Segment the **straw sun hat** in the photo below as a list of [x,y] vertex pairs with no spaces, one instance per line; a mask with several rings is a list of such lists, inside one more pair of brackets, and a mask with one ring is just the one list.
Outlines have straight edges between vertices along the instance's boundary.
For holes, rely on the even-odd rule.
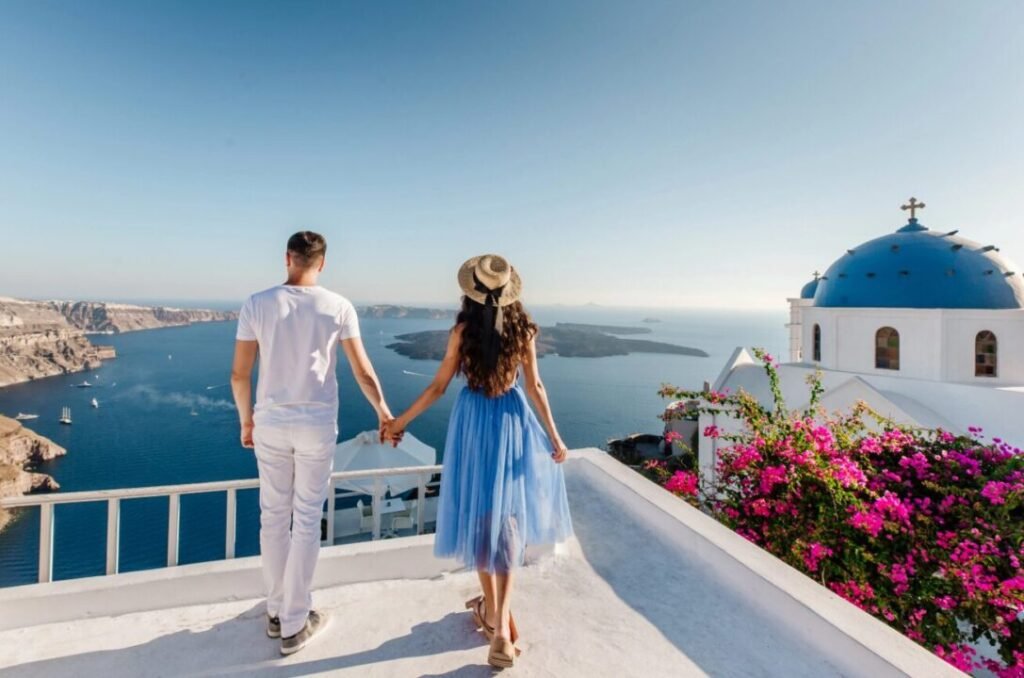
[[522,285],[520,276],[504,257],[494,254],[487,254],[470,258],[461,267],[458,274],[458,282],[464,294],[472,300],[484,305],[491,303],[500,308],[512,304],[520,299]]

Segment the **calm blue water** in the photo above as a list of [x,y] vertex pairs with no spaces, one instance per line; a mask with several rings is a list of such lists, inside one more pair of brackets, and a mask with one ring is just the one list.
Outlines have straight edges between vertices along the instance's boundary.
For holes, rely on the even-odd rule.
[[[68,454],[37,469],[53,475],[67,492],[256,477],[256,468],[252,453],[237,446],[237,419],[227,384],[233,347],[234,323],[217,323],[96,338],[96,342],[114,344],[119,356],[94,372],[57,377],[0,389],[0,413],[13,416],[20,411],[41,414],[29,427],[68,449]],[[663,323],[649,325],[654,333],[645,337],[693,346],[709,351],[711,358],[644,354],[598,359],[548,357],[541,360],[541,369],[560,431],[569,447],[602,446],[609,437],[661,429],[656,417],[665,405],[655,393],[663,382],[695,387],[714,378],[736,345],[760,345],[781,356],[786,348],[785,312],[769,313],[705,312],[658,313]],[[429,380],[437,363],[409,360],[384,347],[399,333],[448,327],[448,321],[363,320],[363,338],[395,414],[414,399]],[[56,507],[54,576],[59,579],[103,574],[105,562],[105,503]],[[166,558],[167,499],[138,499],[122,503],[121,572],[162,566]],[[221,494],[182,497],[180,561],[186,563],[222,558],[226,498]],[[38,550],[38,511],[26,509],[0,536],[0,587],[35,582]],[[376,425],[376,420],[343,362],[339,368],[342,440]],[[534,317],[543,324],[557,321],[636,325],[651,312],[603,309],[538,309]],[[258,510],[255,490],[238,494],[237,555],[258,553]],[[457,383],[437,405],[415,422],[410,432],[440,450]],[[73,427],[60,426],[56,421],[62,406],[72,407]],[[97,385],[90,389],[73,388],[85,378]],[[99,399],[100,409],[88,406],[92,397]]]

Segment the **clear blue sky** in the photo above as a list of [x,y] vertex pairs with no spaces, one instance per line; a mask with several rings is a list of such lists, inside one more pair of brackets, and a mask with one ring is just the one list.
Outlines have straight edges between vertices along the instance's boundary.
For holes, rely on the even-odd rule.
[[1,2],[0,7],[0,295],[44,297],[235,299],[280,280],[283,241],[304,226],[327,234],[330,246],[324,283],[359,301],[455,303],[454,271],[465,257],[488,250],[505,253],[522,272],[529,303],[779,308],[809,277],[850,247],[901,225],[899,205],[912,194],[928,203],[922,222],[998,246],[1024,264],[1021,194],[1024,172],[1024,2],[411,2]]

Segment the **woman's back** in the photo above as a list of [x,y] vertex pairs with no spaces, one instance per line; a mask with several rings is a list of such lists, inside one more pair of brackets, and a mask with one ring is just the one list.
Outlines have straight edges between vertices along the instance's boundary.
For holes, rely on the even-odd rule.
[[530,353],[538,328],[519,301],[502,308],[487,307],[466,298],[453,330],[457,334],[458,346],[458,370],[466,379],[469,388],[491,397],[504,394],[516,385],[521,368]]
[[[527,545],[559,542],[573,535],[563,476],[559,465],[566,457],[567,449],[557,432],[537,366],[535,339],[538,329],[518,300],[522,281],[506,260],[494,254],[469,259],[460,270],[457,278],[464,294],[462,309],[451,333],[445,355],[432,382],[403,415],[382,427],[382,437],[396,442],[412,420],[441,397],[456,374],[464,374],[467,383],[452,408],[445,449],[435,537],[435,553],[442,557],[454,557],[479,572],[483,595],[468,602],[481,629],[493,636],[487,662],[501,669],[514,665],[516,632],[509,608],[509,577],[522,562]],[[520,371],[525,375],[525,388],[517,387]]]

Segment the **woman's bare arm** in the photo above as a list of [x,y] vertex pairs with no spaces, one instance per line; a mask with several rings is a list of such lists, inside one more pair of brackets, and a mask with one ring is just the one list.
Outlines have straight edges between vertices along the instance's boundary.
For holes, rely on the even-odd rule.
[[397,443],[395,437],[401,434],[409,425],[412,421],[443,396],[458,370],[459,362],[459,352],[462,336],[462,325],[454,327],[450,333],[445,355],[432,381],[408,409],[393,422],[389,429],[393,441]]
[[554,448],[553,459],[560,464],[566,457],[567,449],[559,434],[551,412],[546,390],[540,378],[536,349],[535,339],[531,339],[527,354],[523,362],[526,384],[526,392],[548,434]]

